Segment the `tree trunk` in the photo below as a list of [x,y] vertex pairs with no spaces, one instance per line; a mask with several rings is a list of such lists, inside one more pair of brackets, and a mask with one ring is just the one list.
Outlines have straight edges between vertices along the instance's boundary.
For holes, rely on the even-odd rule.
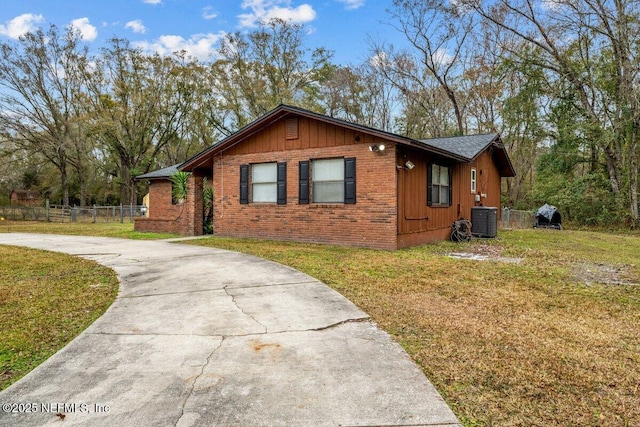
[[630,144],[629,157],[629,169],[630,203],[630,212],[633,219],[637,221],[639,217],[638,185],[638,127],[634,125],[634,129],[632,133],[632,140]]
[[65,165],[59,168],[61,179],[61,185],[63,193],[63,206],[69,206],[69,195],[68,180],[68,176]]

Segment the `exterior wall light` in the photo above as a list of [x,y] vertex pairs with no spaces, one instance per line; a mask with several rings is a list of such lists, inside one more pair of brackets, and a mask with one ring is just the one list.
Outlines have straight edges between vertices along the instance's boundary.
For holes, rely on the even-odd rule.
[[373,152],[381,152],[385,150],[385,145],[383,144],[376,144],[369,146],[369,150]]
[[408,170],[410,170],[414,168],[416,166],[409,160],[405,162],[405,168]]

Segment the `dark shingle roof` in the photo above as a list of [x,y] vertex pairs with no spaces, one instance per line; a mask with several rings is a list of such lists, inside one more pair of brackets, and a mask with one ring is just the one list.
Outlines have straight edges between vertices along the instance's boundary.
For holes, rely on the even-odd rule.
[[449,137],[442,138],[422,139],[418,141],[430,147],[445,151],[464,158],[469,161],[475,158],[481,153],[494,141],[498,138],[498,134],[494,133],[489,134]]
[[162,169],[157,170],[141,175],[137,176],[136,179],[160,179],[169,178],[177,172],[178,172],[178,168],[183,164],[179,163]]

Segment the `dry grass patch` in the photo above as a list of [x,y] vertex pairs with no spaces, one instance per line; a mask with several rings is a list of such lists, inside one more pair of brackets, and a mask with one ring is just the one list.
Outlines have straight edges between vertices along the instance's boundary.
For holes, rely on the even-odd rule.
[[[590,263],[625,266],[625,275],[637,283],[640,259],[640,238],[599,233],[544,230],[500,232],[500,239],[459,244],[443,243],[393,252],[288,243],[215,238],[190,242],[242,251],[274,260],[301,270],[329,284],[363,309],[383,328],[393,334],[425,372],[465,425],[538,426],[557,425],[640,426],[640,287],[591,282],[588,286],[581,277],[576,278],[576,266]],[[445,255],[454,251],[524,258],[520,264],[452,259]]]
[[118,279],[113,271],[94,262],[63,254],[24,248],[0,245],[0,390],[4,389],[37,366],[74,338],[103,313],[116,297],[118,288]]

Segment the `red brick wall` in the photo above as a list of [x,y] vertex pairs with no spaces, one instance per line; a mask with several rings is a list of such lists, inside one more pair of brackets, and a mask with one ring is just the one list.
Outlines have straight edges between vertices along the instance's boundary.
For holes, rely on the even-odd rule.
[[[388,142],[382,155],[369,151],[369,145],[364,143],[330,147],[243,154],[217,154],[214,160],[214,229],[216,235],[239,237],[248,237],[369,247],[384,249],[396,249],[397,227],[395,149],[392,143]],[[356,157],[356,204],[298,204],[298,161],[336,157]],[[262,162],[287,162],[287,205],[278,205],[274,203],[249,204],[241,205],[239,199],[239,179],[240,165]]]
[[149,187],[149,214],[147,218],[136,218],[134,225],[135,231],[172,233],[184,235],[201,235],[203,231],[203,218],[202,177],[192,173],[189,179],[187,199],[181,204],[172,204],[171,189],[171,180],[154,180]]

